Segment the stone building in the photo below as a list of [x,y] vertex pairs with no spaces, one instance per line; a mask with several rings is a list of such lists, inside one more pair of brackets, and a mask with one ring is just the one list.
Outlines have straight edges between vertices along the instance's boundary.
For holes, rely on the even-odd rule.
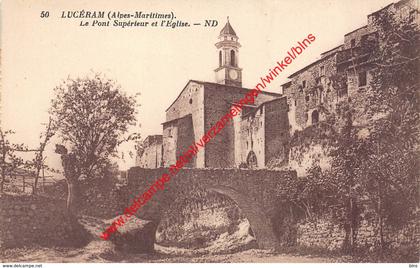
[[248,111],[244,113],[237,128],[238,134],[234,133],[238,137],[236,147],[241,152],[235,162],[237,166],[243,163],[252,168],[265,167],[268,162],[273,159],[279,159],[286,160],[288,147],[289,135],[288,107],[286,97],[282,97],[267,101],[262,103],[256,107],[248,108]]
[[[283,94],[287,97],[289,108],[289,118],[292,133],[296,130],[300,130],[314,124],[324,119],[327,114],[336,112],[337,104],[343,101],[350,102],[355,99],[362,101],[365,92],[372,78],[372,71],[375,66],[371,51],[372,47],[379,45],[379,28],[375,21],[379,15],[389,11],[398,19],[407,18],[411,21],[419,21],[418,12],[416,8],[417,5],[415,0],[403,0],[396,3],[393,3],[367,16],[367,25],[354,30],[344,35],[344,40],[343,44],[321,54],[321,58],[289,76],[290,81],[282,85]],[[363,110],[359,112],[363,115]]]
[[[166,120],[163,124],[163,152],[164,166],[175,164],[178,157],[188,146],[201,137],[240,99],[251,89],[242,88],[242,70],[239,66],[239,39],[231,25],[228,21],[222,30],[215,45],[218,51],[219,66],[215,70],[216,82],[207,82],[190,80],[175,100],[166,111]],[[280,135],[288,132],[286,99],[281,94],[261,92],[253,105],[247,105],[235,119],[233,123],[229,124],[213,139],[205,146],[187,166],[200,168],[211,167],[237,167],[244,163],[250,166],[258,168],[264,167],[269,158],[279,155],[284,151],[284,145],[287,141],[288,135]]]
[[291,132],[302,129],[318,122],[324,118],[324,111],[333,108],[336,103],[345,98],[346,95],[345,90],[335,90],[331,77],[337,74],[337,52],[342,48],[342,45],[322,54],[320,59],[301,69],[289,76],[290,81],[282,85],[283,93],[286,96],[289,107],[289,120],[291,127]]
[[[344,43],[323,53],[319,59],[289,76],[289,81],[282,85],[282,94],[261,92],[253,105],[244,105],[240,115],[235,117],[233,123],[229,124],[196,155],[186,166],[201,168],[211,167],[218,168],[246,166],[254,168],[264,168],[271,160],[276,159],[278,164],[286,164],[290,157],[290,137],[297,130],[302,130],[323,120],[331,113],[336,113],[343,102],[351,103],[355,107],[360,104],[372,78],[373,61],[370,49],[378,44],[379,29],[374,20],[383,12],[390,11],[398,18],[406,18],[418,22],[418,13],[415,0],[402,0],[391,4],[367,16],[367,24],[344,35]],[[242,88],[242,70],[239,66],[239,50],[241,46],[238,37],[229,20],[220,32],[216,44],[218,60],[218,66],[215,70],[215,82],[209,82],[190,80],[166,111],[166,120],[163,124],[162,147],[162,165],[166,167],[176,163],[177,159],[191,144],[199,139],[240,99],[251,89]],[[356,116],[356,120],[363,121],[363,111],[359,110],[361,116]]]
[[150,135],[145,138],[145,140],[140,144],[142,153],[136,156],[136,165],[145,168],[155,168],[162,167],[162,135]]

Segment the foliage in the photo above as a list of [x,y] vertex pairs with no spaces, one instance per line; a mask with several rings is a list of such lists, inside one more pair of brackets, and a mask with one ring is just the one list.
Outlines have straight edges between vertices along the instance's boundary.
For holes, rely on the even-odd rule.
[[340,204],[335,210],[345,217],[335,217],[352,230],[357,229],[360,212],[366,207],[375,212],[381,240],[381,247],[385,246],[383,230],[384,225],[400,226],[406,224],[418,207],[418,189],[419,169],[418,165],[419,109],[418,93],[419,73],[419,31],[416,25],[410,24],[408,20],[396,20],[395,15],[390,12],[382,12],[377,15],[375,22],[378,26],[379,46],[371,46],[371,57],[375,66],[372,70],[373,79],[365,96],[368,100],[367,105],[361,108],[372,118],[371,123],[364,130],[369,133],[364,137],[358,136],[360,129],[352,125],[355,113],[350,105],[342,109],[345,121],[335,149],[332,154],[334,159],[330,176],[335,180],[338,186],[336,194]]
[[56,172],[55,171],[55,170],[48,167],[45,162],[46,158],[44,155],[44,152],[47,145],[50,140],[54,135],[55,134],[52,128],[52,122],[51,118],[50,118],[48,123],[44,132],[40,134],[40,143],[38,149],[32,151],[35,151],[35,155],[33,159],[25,162],[25,167],[29,169],[33,169],[34,171],[34,175],[35,179],[33,187],[33,194],[37,193],[38,180],[39,181],[41,170],[44,171],[45,169]]
[[[47,166],[45,162],[46,158],[44,154],[45,149],[49,141],[54,134],[51,128],[51,119],[48,124],[45,132],[40,135],[40,139],[41,139],[39,148],[34,149],[30,149],[22,143],[20,144],[11,143],[8,138],[9,135],[14,134],[14,132],[10,130],[3,132],[0,128],[0,135],[1,139],[0,150],[1,158],[0,156],[2,178],[1,183],[1,188],[2,190],[7,177],[12,178],[19,174],[18,170],[20,169],[26,174],[35,178],[34,184],[32,186],[33,194],[36,194],[37,186],[41,171],[48,170],[48,171],[57,172],[57,171]],[[21,158],[22,153],[34,153],[34,159],[24,161],[22,157]],[[10,185],[16,192],[21,192],[14,185]]]
[[135,145],[136,155],[136,159],[141,159],[141,158],[143,155],[145,151],[144,144],[143,146],[143,141],[137,141]]
[[366,108],[367,112],[373,116],[380,114],[383,116],[372,124],[369,136],[363,140],[363,146],[367,152],[361,164],[361,169],[357,175],[371,206],[375,210],[381,229],[383,224],[400,225],[407,222],[418,209],[419,198],[418,193],[418,183],[420,178],[419,161],[419,141],[420,113],[419,93],[420,33],[419,28],[410,17],[395,20],[395,15],[391,12],[379,13],[374,22],[379,26],[379,39],[381,44],[374,53],[376,60],[376,67],[373,71],[373,79],[370,85],[369,104]]
[[110,156],[115,156],[117,146],[123,142],[138,139],[139,135],[135,133],[127,136],[126,134],[130,125],[135,125],[136,119],[136,96],[128,96],[122,92],[120,86],[113,81],[100,74],[96,74],[91,78],[69,78],[60,85],[55,88],[55,97],[52,102],[50,113],[53,119],[53,123],[54,129],[58,132],[64,143],[68,145],[73,154],[76,156],[77,168],[80,169],[79,173],[89,177],[101,174]]
[[[333,130],[327,134],[320,124],[295,133],[291,142],[291,146],[310,146],[312,142],[326,142],[331,148],[332,163],[331,170],[322,171],[315,164],[309,171],[307,177],[284,182],[281,199],[285,209],[290,208],[301,213],[293,213],[292,217],[302,217],[310,220],[327,213],[346,230],[347,246],[355,253],[354,248],[357,244],[357,231],[362,211],[369,212],[377,224],[380,240],[382,258],[386,246],[384,226],[399,228],[408,223],[419,210],[419,183],[420,177],[419,158],[420,119],[419,112],[419,74],[420,36],[419,27],[408,18],[398,19],[391,11],[377,13],[374,22],[378,25],[377,42],[365,42],[370,54],[366,64],[370,64],[369,72],[372,76],[371,82],[362,97],[367,100],[362,107],[355,107],[351,102],[341,102],[325,124]],[[360,126],[353,125],[360,108],[369,117],[368,124]],[[343,77],[338,75],[331,78],[335,88],[346,87]]]
[[11,130],[3,131],[0,127],[0,155],[1,175],[0,188],[0,192],[3,192],[4,186],[5,181],[7,176],[11,176],[16,169],[23,166],[24,162],[22,158],[16,154],[18,151],[22,151],[26,148],[24,144],[18,144],[10,142],[9,136],[15,133]]
[[348,88],[347,81],[347,76],[343,73],[336,73],[329,76],[329,81],[331,81],[331,86],[337,91],[337,95],[340,96],[347,94],[347,86]]
[[280,190],[280,200],[286,201],[296,209],[299,210],[301,215],[308,219],[313,219],[318,216],[324,214],[328,209],[330,200],[327,199],[331,196],[330,190],[332,190],[322,175],[322,171],[319,167],[315,167],[308,171],[309,175],[305,177],[291,178],[284,178],[282,187]]

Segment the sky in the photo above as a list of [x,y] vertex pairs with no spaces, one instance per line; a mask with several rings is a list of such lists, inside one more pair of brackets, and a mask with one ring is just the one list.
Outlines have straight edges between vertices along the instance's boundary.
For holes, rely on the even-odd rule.
[[[370,0],[334,1],[330,0],[256,1],[213,0],[137,1],[126,0],[112,1],[56,1],[2,0],[1,5],[1,129],[14,129],[13,141],[26,143],[29,147],[38,147],[39,135],[48,119],[48,111],[55,86],[68,77],[83,77],[94,72],[100,72],[117,81],[128,94],[140,93],[138,119],[140,125],[132,129],[144,136],[163,133],[161,123],[165,121],[165,111],[190,79],[214,82],[214,70],[219,62],[215,45],[218,35],[228,16],[242,46],[239,52],[239,67],[243,68],[242,75],[243,87],[252,88],[269,69],[282,59],[290,48],[309,34],[316,35],[316,40],[265,90],[280,93],[280,85],[287,81],[287,76],[318,59],[320,54],[342,43],[345,34],[367,23],[367,15],[393,2],[392,0]],[[133,12],[137,11],[166,13],[173,12],[177,19],[191,23],[198,22],[203,24],[205,19],[218,21],[217,27],[192,26],[188,28],[140,27],[130,28],[79,26],[81,19],[66,19],[60,18],[63,11],[73,11],[77,10]],[[56,168],[61,167],[57,156],[53,152],[53,141],[47,149],[48,164]],[[126,169],[134,165],[134,159],[119,160],[121,169]],[[133,147],[130,143],[119,150],[126,152]],[[40,18],[41,11],[49,11],[48,18]]]

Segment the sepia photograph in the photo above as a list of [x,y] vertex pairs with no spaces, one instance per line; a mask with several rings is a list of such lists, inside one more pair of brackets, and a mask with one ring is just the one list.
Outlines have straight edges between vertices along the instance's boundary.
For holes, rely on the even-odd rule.
[[0,5],[0,260],[2,267],[61,267],[74,264],[90,267],[163,264],[177,266],[190,263],[226,263],[256,266],[271,264],[304,267],[359,265],[373,267],[385,263],[398,267],[417,268],[420,261],[420,21],[419,0],[242,0],[157,0],[86,1],[44,0],[1,0]]

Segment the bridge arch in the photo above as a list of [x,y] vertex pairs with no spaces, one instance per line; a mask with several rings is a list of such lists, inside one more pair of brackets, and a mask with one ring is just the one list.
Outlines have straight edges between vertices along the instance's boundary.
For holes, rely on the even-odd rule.
[[[287,171],[250,170],[230,169],[183,169],[178,175],[172,178],[164,191],[156,194],[151,201],[139,210],[138,214],[140,218],[154,221],[157,227],[165,212],[177,198],[190,196],[191,191],[196,191],[200,188],[210,192],[215,192],[225,196],[232,200],[242,212],[243,215],[249,222],[259,248],[264,249],[276,249],[279,243],[272,226],[273,211],[280,208],[275,206],[274,202],[276,199],[276,182],[280,181],[284,176],[296,176],[296,172]],[[139,193],[149,188],[154,178],[160,177],[162,173],[167,172],[164,168],[154,169],[133,168],[129,170],[128,179],[128,189],[137,189]],[[152,235],[154,240],[156,236],[156,231]]]
[[213,191],[226,196],[233,200],[241,210],[245,217],[249,222],[252,230],[257,242],[259,248],[264,249],[276,249],[278,242],[272,228],[269,223],[270,221],[269,219],[261,209],[261,205],[252,200],[246,195],[242,194],[230,187],[222,186],[209,186],[208,190]]

